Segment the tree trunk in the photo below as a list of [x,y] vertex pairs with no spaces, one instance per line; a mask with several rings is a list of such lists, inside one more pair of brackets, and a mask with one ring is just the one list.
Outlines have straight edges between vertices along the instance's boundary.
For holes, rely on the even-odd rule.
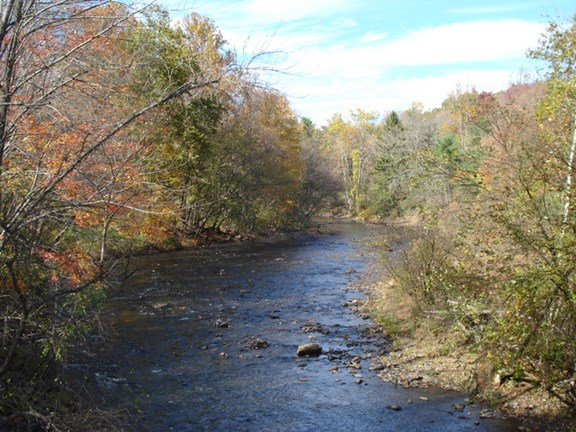
[[570,147],[568,161],[568,173],[566,179],[565,201],[564,206],[563,213],[563,217],[562,221],[564,225],[568,222],[568,219],[571,211],[572,199],[572,181],[574,168],[573,165],[576,148],[576,114],[573,120],[573,130],[572,141]]

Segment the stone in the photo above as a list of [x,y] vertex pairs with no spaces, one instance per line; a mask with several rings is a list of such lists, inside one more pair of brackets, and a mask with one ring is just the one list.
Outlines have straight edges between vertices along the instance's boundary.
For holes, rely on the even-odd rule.
[[370,372],[371,371],[381,371],[385,369],[387,367],[381,364],[374,364],[369,367]]
[[303,332],[307,334],[312,333],[320,333],[325,335],[329,335],[330,331],[324,328],[320,323],[312,321],[308,321],[305,323],[300,328]]
[[267,348],[269,345],[270,344],[266,341],[260,339],[256,339],[252,341],[251,340],[250,345],[249,345],[252,350],[258,350]]
[[298,346],[297,351],[297,356],[318,356],[322,353],[322,349],[319,344],[315,343],[309,343],[302,345]]
[[390,410],[397,411],[401,411],[402,409],[402,407],[398,405],[388,405],[386,408]]
[[463,404],[454,404],[454,407],[455,411],[461,412],[464,411],[464,410],[466,406]]

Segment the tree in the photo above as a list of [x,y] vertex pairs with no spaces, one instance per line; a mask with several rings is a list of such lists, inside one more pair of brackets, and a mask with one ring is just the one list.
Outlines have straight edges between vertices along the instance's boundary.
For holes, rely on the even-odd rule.
[[351,112],[351,121],[346,121],[339,115],[335,115],[330,121],[324,132],[324,142],[331,156],[334,169],[340,176],[346,209],[349,213],[355,215],[368,208],[368,193],[369,175],[373,169],[374,151],[378,137],[377,116],[376,112],[368,112],[359,109]]
[[213,183],[226,190],[226,200],[221,203],[225,209],[224,214],[228,215],[228,223],[238,228],[250,231],[264,231],[268,229],[277,229],[291,224],[290,217],[296,205],[296,197],[301,185],[302,177],[301,151],[300,144],[301,130],[298,120],[285,97],[273,91],[259,88],[246,87],[238,94],[234,104],[228,112],[218,134],[221,147],[218,161],[214,166]]
[[529,55],[533,58],[547,61],[550,69],[546,75],[549,92],[542,108],[541,115],[550,121],[555,117],[562,127],[557,128],[558,132],[551,139],[560,141],[561,145],[566,145],[566,177],[564,198],[563,219],[564,224],[571,224],[573,200],[574,157],[576,150],[576,17],[575,15],[567,26],[554,22],[549,24],[546,35],[541,41],[539,47],[530,51]]
[[385,118],[379,129],[379,134],[376,149],[376,162],[370,188],[370,201],[372,210],[376,213],[385,216],[398,216],[408,212],[423,211],[439,204],[432,202],[442,196],[442,183],[439,179],[437,174],[430,169],[429,156],[433,147],[436,128],[433,118],[416,107],[401,113],[391,112]]
[[[541,121],[537,111],[538,99],[533,99],[529,105],[523,105],[522,101],[501,97],[499,102],[493,104],[492,132],[486,143],[491,149],[491,154],[482,164],[480,174],[483,180],[483,188],[478,197],[477,210],[472,212],[478,232],[471,236],[474,244],[478,244],[478,236],[484,237],[477,255],[484,260],[483,276],[492,281],[493,307],[499,310],[487,335],[485,348],[498,365],[512,378],[543,388],[569,405],[575,407],[576,391],[573,385],[575,352],[571,341],[576,337],[576,306],[574,292],[576,277],[571,257],[576,253],[573,230],[567,231],[563,215],[562,194],[565,190],[565,160],[566,148],[548,140],[550,128],[556,130],[557,125]],[[507,96],[513,95],[514,87]]]
[[375,213],[384,216],[397,215],[402,213],[402,201],[406,198],[408,190],[408,178],[406,171],[409,155],[409,148],[406,142],[405,129],[399,116],[396,111],[392,111],[385,117],[381,135],[377,146],[379,155],[374,168],[374,174],[371,186],[371,207]]
[[130,135],[131,128],[153,110],[179,97],[193,99],[204,89],[217,83],[221,77],[195,70],[176,83],[161,88],[146,97],[127,93],[132,67],[144,59],[131,55],[124,44],[128,29],[139,24],[133,17],[139,12],[109,1],[67,0],[47,3],[34,0],[3,0],[0,27],[0,309],[2,313],[2,339],[0,343],[0,414],[9,415],[22,410],[24,416],[49,423],[50,399],[35,391],[35,381],[49,370],[52,361],[62,358],[71,337],[85,326],[90,304],[99,297],[107,277],[115,264],[106,252],[112,221],[130,207],[134,195],[133,156],[141,149],[139,140]]
[[302,168],[302,181],[295,200],[296,204],[291,217],[296,224],[306,224],[314,214],[321,210],[325,210],[337,200],[337,196],[341,193],[339,180],[331,168],[328,156],[323,148],[321,131],[317,129],[311,120],[307,118],[301,118],[302,134],[300,156]]
[[[273,99],[272,92],[253,90],[250,80],[255,79],[245,72],[238,74],[234,67],[234,54],[225,48],[225,41],[213,22],[197,14],[188,15],[177,28],[172,27],[168,14],[157,10],[148,19],[145,25],[137,29],[132,48],[142,56],[151,58],[149,63],[157,62],[157,69],[152,71],[145,65],[133,85],[145,94],[153,93],[169,85],[176,85],[194,71],[222,77],[218,89],[204,92],[196,99],[182,98],[164,106],[161,116],[151,120],[158,134],[151,139],[153,146],[146,159],[149,179],[158,186],[167,207],[172,207],[175,221],[169,229],[181,237],[207,234],[219,231],[223,225],[230,228],[255,229],[258,224],[256,215],[249,216],[252,222],[246,224],[246,212],[238,212],[237,200],[250,201],[248,197],[268,181],[268,172],[250,180],[255,183],[246,188],[249,177],[237,177],[236,171],[240,168],[268,170],[266,163],[276,163],[266,156],[258,157],[262,149],[257,146],[280,132],[275,127],[282,128],[283,124],[268,125],[269,119],[279,112],[279,105],[271,102],[265,118],[257,105]],[[277,148],[274,143],[266,145],[277,152],[286,141],[279,141]],[[271,178],[279,176],[284,170],[279,168]],[[239,155],[248,149],[253,149],[253,154]],[[231,163],[236,157],[238,166],[231,169]],[[165,54],[159,60],[156,55],[157,51]],[[269,135],[261,141],[259,137],[264,134]],[[245,202],[240,207],[249,208]],[[252,118],[247,116],[253,109]]]

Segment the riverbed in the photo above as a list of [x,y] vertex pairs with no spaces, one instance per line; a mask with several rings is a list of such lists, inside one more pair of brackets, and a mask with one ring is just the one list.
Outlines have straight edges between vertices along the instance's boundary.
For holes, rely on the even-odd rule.
[[[390,344],[375,330],[369,316],[358,314],[353,306],[365,297],[359,288],[366,270],[376,258],[365,242],[383,228],[351,222],[322,222],[318,234],[279,235],[265,240],[222,244],[138,258],[136,275],[109,298],[104,315],[113,323],[106,342],[100,344],[97,354],[83,369],[86,385],[96,396],[96,403],[103,408],[125,409],[130,415],[130,430],[149,431],[481,431],[505,432],[516,430],[516,425],[508,420],[480,418],[480,407],[468,406],[465,395],[436,389],[404,389],[382,381],[374,369],[373,359],[387,352]],[[297,357],[297,346],[317,342],[322,348],[321,356]]]

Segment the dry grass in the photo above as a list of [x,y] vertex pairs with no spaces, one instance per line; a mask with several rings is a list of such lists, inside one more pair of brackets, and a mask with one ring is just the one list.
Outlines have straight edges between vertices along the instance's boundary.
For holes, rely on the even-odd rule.
[[383,380],[407,387],[424,387],[433,386],[465,392],[476,396],[489,407],[504,413],[533,419],[542,418],[556,418],[553,430],[563,430],[563,407],[543,390],[510,381],[501,384],[499,375],[488,362],[472,350],[469,345],[462,344],[458,333],[449,321],[433,316],[422,316],[418,314],[414,300],[389,276],[367,288],[370,300],[369,308],[373,317],[381,326],[386,336],[392,340],[392,349],[390,353],[379,358],[379,375]]
[[393,351],[379,360],[383,368],[380,374],[383,379],[406,386],[420,386],[435,385],[451,389],[468,390],[474,371],[474,356],[456,348],[447,324],[438,320],[423,320],[418,314],[415,302],[391,277],[370,287],[370,292],[374,319],[381,324],[385,334],[393,340]]

